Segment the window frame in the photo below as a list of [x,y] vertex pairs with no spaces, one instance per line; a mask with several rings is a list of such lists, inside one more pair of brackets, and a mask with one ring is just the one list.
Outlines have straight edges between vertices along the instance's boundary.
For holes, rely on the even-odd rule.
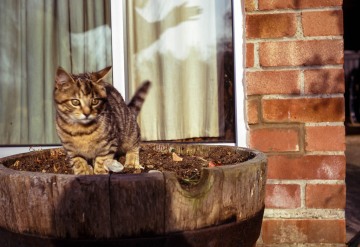
[[245,66],[244,62],[246,57],[245,49],[244,26],[245,23],[244,18],[245,14],[243,2],[242,0],[232,0],[233,22],[233,32],[234,62],[234,66],[235,104],[235,119],[236,125],[235,136],[236,134],[235,144],[236,146],[247,147],[247,131],[248,127],[246,121],[246,111],[245,102],[246,98],[245,89],[245,75],[244,70]]
[[[245,49],[244,48],[244,12],[243,5],[241,0],[232,0],[233,22],[233,36],[234,58],[234,79],[235,113],[235,143],[200,143],[198,144],[215,145],[223,145],[247,147],[247,129],[245,103],[244,72]],[[128,100],[128,93],[126,82],[127,81],[126,52],[125,34],[126,20],[124,17],[125,11],[125,1],[111,0],[111,5],[112,47],[112,60],[113,85],[123,96],[125,100]],[[19,153],[28,152],[32,150],[37,150],[60,147],[62,145],[31,145],[23,146],[0,146],[0,158]]]

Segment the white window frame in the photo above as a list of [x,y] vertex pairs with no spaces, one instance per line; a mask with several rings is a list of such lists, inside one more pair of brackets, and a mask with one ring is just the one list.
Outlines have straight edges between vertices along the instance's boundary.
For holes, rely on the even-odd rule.
[[233,16],[233,29],[234,65],[234,69],[235,95],[235,116],[236,128],[235,132],[236,134],[235,145],[242,147],[247,147],[247,131],[248,127],[246,122],[245,91],[245,75],[244,70],[245,52],[244,23],[245,25],[244,18],[245,14],[243,0],[232,0],[232,4],[233,8],[232,10]]
[[[235,107],[235,124],[236,128],[235,143],[213,143],[216,144],[247,147],[247,129],[245,103],[244,76],[244,62],[245,58],[244,41],[244,10],[242,0],[232,0],[233,21],[234,63]],[[126,56],[125,31],[124,5],[126,0],[122,1],[116,0],[111,0],[112,45],[113,77],[113,83],[115,87],[122,94],[125,99],[128,99],[126,82],[127,78]],[[38,146],[40,145],[32,146],[18,146],[0,147],[0,158],[19,153],[28,152],[32,150],[38,150],[59,147],[61,146]]]

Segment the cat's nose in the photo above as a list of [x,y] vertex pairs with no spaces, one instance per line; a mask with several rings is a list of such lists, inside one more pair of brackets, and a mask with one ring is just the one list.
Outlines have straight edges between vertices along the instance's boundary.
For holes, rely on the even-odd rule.
[[84,107],[83,110],[83,115],[87,118],[91,113],[91,111],[89,107]]

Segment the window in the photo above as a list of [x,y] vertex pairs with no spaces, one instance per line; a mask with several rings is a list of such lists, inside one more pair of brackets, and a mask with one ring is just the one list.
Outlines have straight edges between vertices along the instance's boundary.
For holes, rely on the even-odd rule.
[[0,44],[1,54],[0,61],[1,65],[0,88],[1,101],[0,110],[0,145],[53,144],[60,143],[56,134],[54,118],[55,114],[52,97],[55,69],[60,65],[66,69],[75,73],[100,69],[111,63],[112,54],[111,47],[110,1],[83,1],[27,0],[6,0],[0,2],[2,11],[0,28],[1,36]]
[[[126,47],[113,54],[127,54],[126,65],[127,75],[114,76],[115,81],[129,81],[127,85],[120,86],[123,90],[123,95],[131,96],[142,80],[150,79],[154,85],[144,105],[139,121],[142,131],[143,139],[148,140],[172,140],[209,142],[235,143],[242,146],[246,146],[246,128],[244,120],[244,97],[242,81],[243,74],[242,37],[242,10],[240,1],[202,1],[198,0],[186,1],[158,1],[129,1],[125,4],[113,1],[113,8],[118,13],[123,13],[118,22],[122,23],[125,15],[126,26],[119,24],[113,27],[120,27],[119,33],[122,33],[114,43],[125,43],[117,48]],[[116,67],[125,67],[122,59]]]
[[77,0],[71,1],[27,0],[9,0],[1,2],[1,9],[7,9],[1,14],[0,30],[2,38],[0,42],[1,56],[1,64],[0,93],[1,97],[0,116],[0,146],[59,144],[55,129],[52,93],[55,69],[59,65],[74,73],[97,70],[109,65],[113,65],[113,79],[109,78],[126,99],[130,98],[142,81],[148,79],[152,81],[152,87],[139,117],[139,122],[144,140],[215,142],[235,143],[242,146],[246,146],[242,80],[242,17],[240,1],[209,1],[191,0],[187,1],[145,0],[124,1],[112,0],[95,1]]

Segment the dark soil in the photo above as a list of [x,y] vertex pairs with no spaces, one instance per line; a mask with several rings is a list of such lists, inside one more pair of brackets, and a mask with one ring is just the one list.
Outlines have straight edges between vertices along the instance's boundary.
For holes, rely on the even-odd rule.
[[[140,170],[130,169],[125,169],[120,173],[125,174],[134,174],[156,171],[170,171],[175,173],[182,185],[189,186],[197,183],[201,175],[202,168],[233,164],[243,162],[254,157],[246,153],[236,153],[227,147],[220,147],[215,149],[206,157],[182,155],[178,155],[183,159],[180,161],[176,161],[173,157],[173,153],[164,153],[149,149],[140,149],[140,164],[145,168]],[[64,150],[60,149],[53,149],[49,153],[39,152],[39,155],[26,155],[20,159],[12,160],[11,159],[4,163],[5,166],[12,169],[23,171],[64,174],[73,174],[72,170],[67,161]],[[121,156],[119,161],[123,164],[125,163],[125,157]]]

